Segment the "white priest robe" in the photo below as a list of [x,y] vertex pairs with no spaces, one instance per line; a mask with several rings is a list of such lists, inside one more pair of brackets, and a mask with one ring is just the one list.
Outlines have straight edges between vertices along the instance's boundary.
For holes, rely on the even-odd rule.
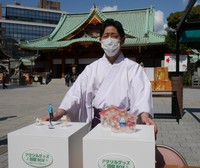
[[87,66],[84,70],[78,77],[73,85],[66,94],[61,103],[59,107],[60,109],[64,109],[70,117],[72,121],[91,122],[93,118],[94,114],[94,108],[102,110],[110,106],[115,106],[121,109],[127,110],[134,115],[138,115],[143,112],[149,112],[153,117],[153,105],[152,100],[151,85],[149,80],[142,68],[139,64],[127,58],[126,59],[122,53],[113,64],[109,62],[105,55],[101,58]]

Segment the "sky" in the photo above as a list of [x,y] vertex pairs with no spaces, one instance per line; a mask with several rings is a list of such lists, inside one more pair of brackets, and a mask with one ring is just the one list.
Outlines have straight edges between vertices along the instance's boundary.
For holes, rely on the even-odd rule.
[[[185,10],[189,0],[53,0],[60,2],[61,6],[61,10],[62,10],[69,13],[75,13],[90,12],[90,10],[94,4],[102,11],[128,10],[137,9],[147,8],[152,6],[153,7],[155,11],[154,26],[155,31],[161,34],[165,34],[164,30],[167,26],[167,17],[172,13]],[[0,2],[3,6],[15,4],[17,2],[21,4],[23,6],[36,7],[39,2],[39,0],[0,0]],[[194,5],[200,5],[200,0],[197,0],[196,4]]]

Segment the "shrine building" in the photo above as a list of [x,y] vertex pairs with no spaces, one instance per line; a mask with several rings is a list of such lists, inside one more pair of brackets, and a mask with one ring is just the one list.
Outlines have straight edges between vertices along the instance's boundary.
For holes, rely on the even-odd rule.
[[55,78],[62,78],[67,73],[72,73],[73,69],[75,70],[77,74],[81,73],[85,67],[85,66],[102,57],[103,51],[99,42],[99,38],[100,28],[103,22],[108,18],[112,18],[121,22],[124,28],[126,37],[124,45],[122,47],[122,51],[125,56],[139,63],[143,63],[145,67],[152,67],[161,66],[161,62],[164,58],[164,55],[166,51],[165,42],[165,36],[154,32],[154,8],[115,11],[101,12],[95,4],[91,9],[89,13],[62,14],[59,22],[54,30],[50,35],[37,39],[29,41],[20,41],[19,46],[24,50],[30,50],[35,51],[36,55],[32,58],[34,73],[42,73],[51,72],[54,79]]

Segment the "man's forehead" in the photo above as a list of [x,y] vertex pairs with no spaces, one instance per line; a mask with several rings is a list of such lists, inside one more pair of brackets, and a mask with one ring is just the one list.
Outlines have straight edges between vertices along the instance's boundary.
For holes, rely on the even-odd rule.
[[105,29],[104,34],[106,33],[109,34],[118,34],[117,30],[114,28],[109,28],[111,29],[107,28],[109,29]]

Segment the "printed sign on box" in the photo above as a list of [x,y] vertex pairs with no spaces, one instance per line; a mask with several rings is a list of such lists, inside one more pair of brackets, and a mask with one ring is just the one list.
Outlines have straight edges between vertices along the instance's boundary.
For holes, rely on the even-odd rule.
[[106,155],[102,157],[98,160],[98,167],[101,168],[135,168],[134,162],[129,158],[123,155],[115,154],[109,154],[111,155]]
[[[166,67],[168,67],[168,71],[171,72],[176,72],[176,54],[168,53],[170,54],[165,54],[165,58],[164,65]],[[180,55],[179,58],[179,71],[182,72],[183,72],[187,71],[187,67],[188,61],[187,55]]]

